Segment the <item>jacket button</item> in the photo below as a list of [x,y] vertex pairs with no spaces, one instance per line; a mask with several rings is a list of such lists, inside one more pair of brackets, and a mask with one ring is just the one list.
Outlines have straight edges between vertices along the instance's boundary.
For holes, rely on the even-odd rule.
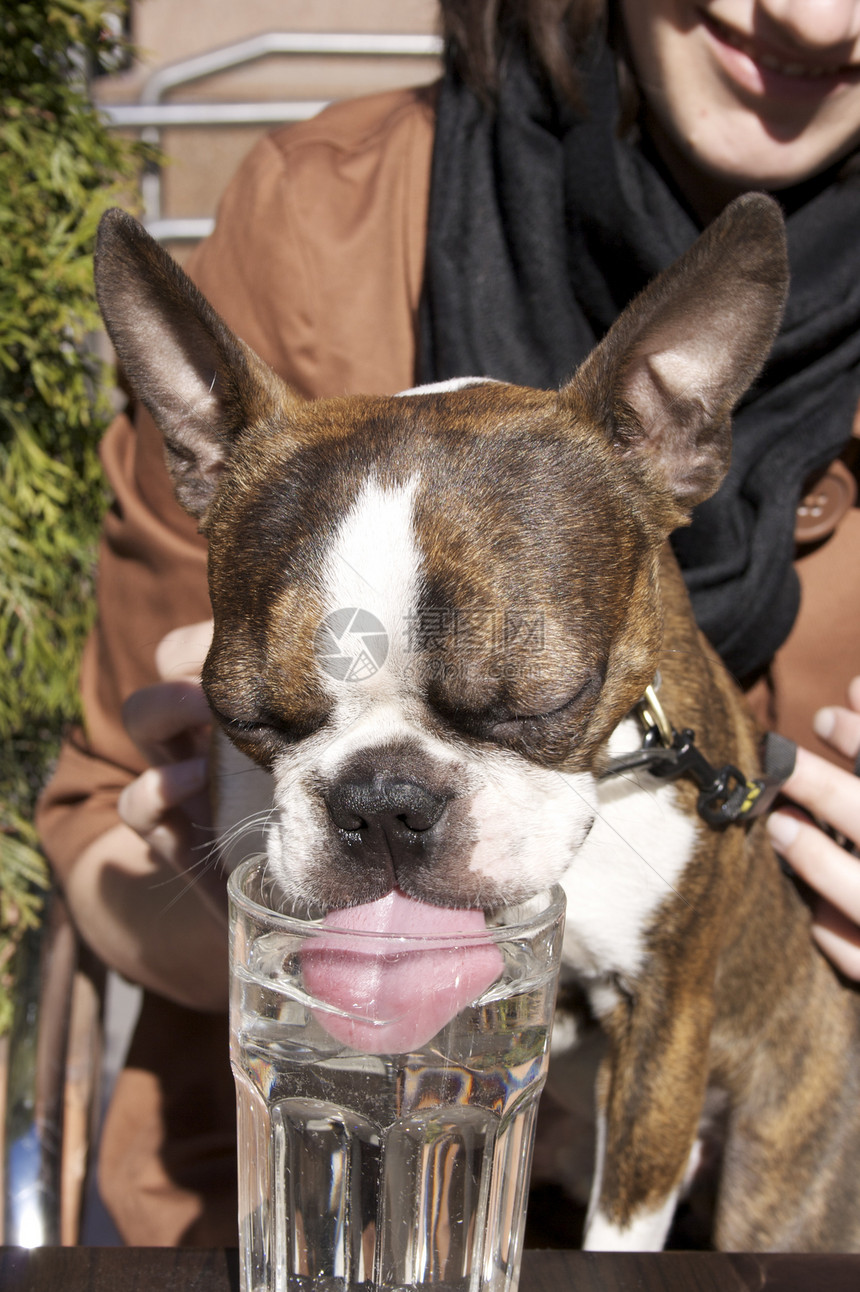
[[795,534],[795,541],[801,545],[819,541],[829,536],[857,500],[858,490],[854,475],[841,460],[835,459],[808,489],[797,508]]

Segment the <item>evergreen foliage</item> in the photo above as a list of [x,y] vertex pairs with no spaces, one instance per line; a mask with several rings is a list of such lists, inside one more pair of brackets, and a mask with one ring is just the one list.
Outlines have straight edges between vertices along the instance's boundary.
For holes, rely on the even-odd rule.
[[123,6],[104,0],[3,0],[0,10],[0,1031],[9,1020],[8,979],[11,956],[22,932],[37,921],[46,878],[33,827],[35,800],[53,765],[63,729],[77,717],[77,677],[80,653],[93,610],[93,567],[97,530],[106,503],[96,449],[110,411],[103,393],[110,386],[87,340],[100,327],[92,286],[92,246],[99,216],[127,193],[139,163],[139,147],[109,132],[87,97],[87,76],[114,68],[120,47],[111,26]]

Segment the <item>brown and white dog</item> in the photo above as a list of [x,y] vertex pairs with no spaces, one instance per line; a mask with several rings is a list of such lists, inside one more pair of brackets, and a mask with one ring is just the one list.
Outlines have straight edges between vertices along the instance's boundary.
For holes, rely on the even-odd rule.
[[269,865],[296,904],[325,909],[372,902],[392,889],[445,908],[508,907],[559,881],[568,894],[564,960],[579,976],[610,1040],[598,1084],[598,1157],[586,1234],[590,1248],[660,1248],[696,1148],[705,1103],[723,1107],[727,1134],[716,1221],[716,1242],[727,1249],[860,1249],[856,1180],[860,1153],[860,1016],[857,998],[812,947],[806,911],[756,824],[713,829],[697,816],[697,789],[690,781],[659,781],[646,770],[601,780],[612,757],[638,748],[642,731],[630,714],[659,673],[662,708],[713,760],[756,773],[756,733],[728,676],[697,630],[666,536],[717,488],[730,458],[730,411],[760,370],[778,324],[787,282],[782,222],[774,202],[754,195],[734,203],[681,259],[631,305],[569,383],[556,393],[468,379],[387,398],[300,399],[232,334],[171,261],[129,216],[113,211],[102,222],[97,260],[98,299],[125,372],[164,434],[175,492],[208,537],[214,637],[202,680],[223,733],[226,773],[242,754],[260,768],[258,802],[248,804],[248,775],[224,776],[228,820],[263,811]]

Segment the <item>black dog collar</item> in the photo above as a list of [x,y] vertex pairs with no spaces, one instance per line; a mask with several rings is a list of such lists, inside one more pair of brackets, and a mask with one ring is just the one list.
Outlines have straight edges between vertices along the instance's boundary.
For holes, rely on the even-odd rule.
[[718,828],[755,819],[768,811],[782,786],[793,770],[796,750],[794,743],[774,733],[766,737],[763,750],[764,776],[751,779],[731,763],[716,768],[696,745],[694,732],[687,727],[679,731],[669,720],[658,698],[656,684],[648,687],[633,711],[645,730],[640,749],[613,759],[602,774],[602,779],[640,768],[661,779],[670,781],[686,775],[695,781],[700,790],[697,807],[700,816],[711,827]]

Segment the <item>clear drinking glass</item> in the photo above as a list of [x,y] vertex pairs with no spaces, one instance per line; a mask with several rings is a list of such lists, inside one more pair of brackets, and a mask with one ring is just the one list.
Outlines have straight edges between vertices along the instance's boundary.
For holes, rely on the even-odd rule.
[[232,972],[231,1003],[231,1058],[237,1089],[239,1164],[239,1225],[243,1292],[303,1292],[417,1288],[427,1285],[464,1292],[514,1292],[518,1279],[535,1116],[545,1078],[563,927],[564,895],[557,887],[467,934],[396,935],[329,927],[270,909],[265,860],[244,862],[230,877]]

